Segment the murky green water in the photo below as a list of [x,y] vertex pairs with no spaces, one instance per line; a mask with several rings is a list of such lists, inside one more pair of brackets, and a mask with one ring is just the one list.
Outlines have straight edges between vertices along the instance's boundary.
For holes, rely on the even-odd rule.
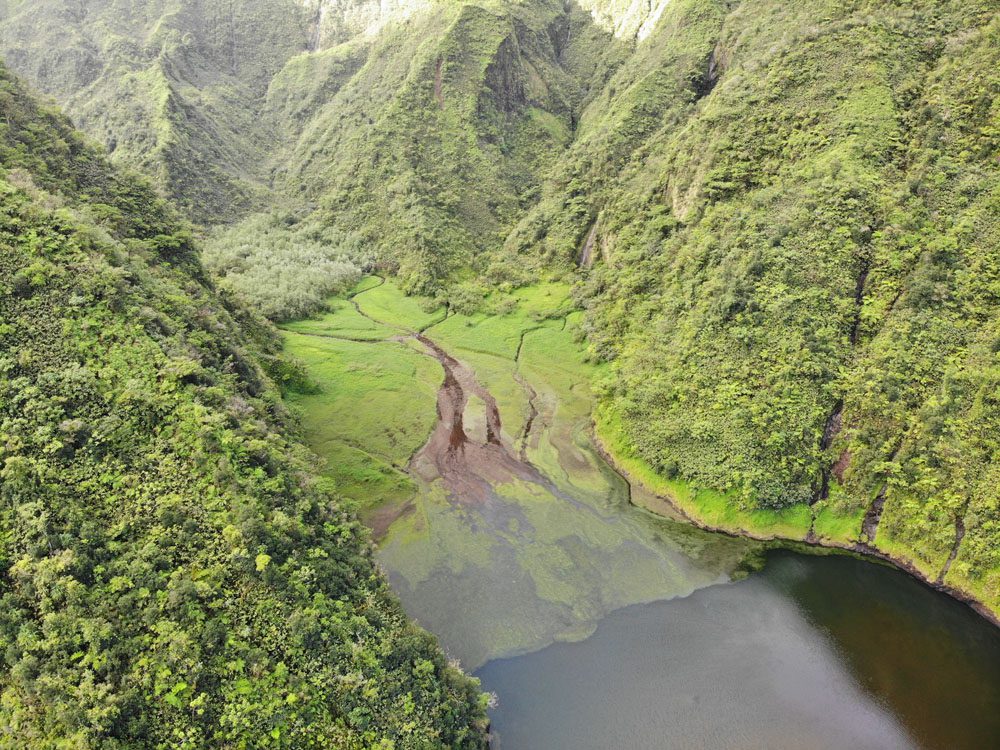
[[629,506],[622,491],[603,496],[578,489],[576,498],[557,489],[522,480],[497,487],[484,502],[461,504],[430,488],[417,500],[416,510],[395,523],[380,548],[380,559],[409,613],[439,637],[447,652],[471,670],[490,659],[536,650],[559,640],[577,640],[588,636],[605,615],[627,605],[688,595],[698,588],[727,580],[749,550],[746,542],[711,535],[677,522],[652,518]]
[[742,582],[703,589],[685,599],[629,607],[604,618],[591,638],[572,644],[557,644],[528,655],[490,662],[478,672],[486,689],[497,692],[500,703],[493,713],[497,749],[507,750],[711,748],[814,749],[826,748],[984,750],[1000,747],[1000,632],[967,608],[890,569],[846,557],[806,557],[784,552],[772,554],[765,569]]

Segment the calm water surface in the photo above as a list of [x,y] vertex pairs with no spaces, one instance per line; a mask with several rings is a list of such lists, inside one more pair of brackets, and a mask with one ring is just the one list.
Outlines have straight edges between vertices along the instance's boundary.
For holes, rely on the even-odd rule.
[[825,748],[984,750],[1000,749],[1000,631],[962,605],[932,591],[897,571],[848,557],[811,557],[778,551],[771,554],[764,570],[741,582],[701,589],[687,598],[629,607],[604,617],[592,636],[578,643],[559,643],[528,655],[491,661],[478,671],[485,689],[497,692],[500,704],[491,714],[499,750],[534,750],[628,748],[782,749]]

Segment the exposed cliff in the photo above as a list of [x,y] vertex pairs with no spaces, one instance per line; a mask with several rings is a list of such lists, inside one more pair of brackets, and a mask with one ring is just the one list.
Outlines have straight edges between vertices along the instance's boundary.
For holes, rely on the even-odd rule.
[[619,38],[628,40],[643,41],[653,32],[665,10],[672,0],[569,0],[590,13],[595,23]]
[[389,22],[405,20],[414,14],[428,9],[435,0],[298,0],[312,14],[310,47],[312,51],[337,45],[359,35],[374,36]]

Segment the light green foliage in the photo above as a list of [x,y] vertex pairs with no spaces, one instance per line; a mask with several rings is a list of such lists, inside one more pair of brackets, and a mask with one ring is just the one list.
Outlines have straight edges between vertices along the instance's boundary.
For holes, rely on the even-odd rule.
[[[570,313],[569,286],[564,283],[545,283],[496,294],[480,296],[471,314],[454,314],[432,328],[434,337],[465,350],[498,356],[513,360],[521,347],[522,335],[528,330],[541,326],[546,320],[560,320]],[[453,301],[450,309],[456,309]]]
[[442,378],[441,367],[411,340],[395,340],[443,318],[444,310],[424,312],[430,301],[405,296],[396,285],[378,277],[366,277],[352,291],[350,297],[331,298],[326,303],[330,311],[323,315],[284,324],[286,353],[304,366],[308,374],[307,388],[292,389],[288,400],[298,407],[306,441],[326,462],[325,473],[334,479],[340,492],[365,513],[389,502],[400,504],[412,498],[417,488],[405,473],[410,458],[427,439],[436,420],[436,394]]
[[378,322],[393,327],[402,332],[420,331],[444,318],[446,311],[442,308],[436,307],[430,300],[405,296],[397,284],[391,281],[386,282],[356,295],[354,300],[363,314]]
[[365,316],[348,300],[340,298],[331,298],[324,303],[329,312],[323,316],[291,321],[283,324],[282,328],[289,331],[352,340],[372,341],[386,339],[399,333],[399,329],[378,323]]
[[260,214],[228,228],[215,230],[204,248],[203,260],[206,267],[218,280],[221,288],[234,293],[245,304],[276,321],[305,317],[321,309],[329,296],[355,286],[361,278],[360,266],[367,262],[361,248],[342,237],[333,229],[297,222],[294,216],[282,217]]
[[485,713],[475,683],[449,666],[433,639],[410,623],[374,565],[366,532],[343,508],[329,481],[312,473],[313,456],[290,437],[295,429],[264,366],[286,376],[276,359],[273,332],[259,319],[219,299],[204,275],[190,234],[146,184],[116,171],[60,117],[39,106],[0,68],[0,442],[0,651],[0,746],[14,748],[444,748],[484,748]]

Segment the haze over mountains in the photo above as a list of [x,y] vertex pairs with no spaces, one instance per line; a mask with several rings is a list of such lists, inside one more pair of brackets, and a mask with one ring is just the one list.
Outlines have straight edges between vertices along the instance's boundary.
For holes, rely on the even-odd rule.
[[[147,388],[162,387],[216,430],[245,412],[260,432],[238,454],[253,482],[298,475],[271,381],[260,370],[274,355],[251,308],[279,321],[317,311],[327,296],[373,268],[397,275],[404,288],[471,310],[491,291],[527,283],[545,271],[575,279],[592,357],[614,363],[602,388],[603,408],[620,422],[623,444],[662,476],[725,495],[739,509],[803,507],[810,539],[868,544],[1000,612],[1000,3],[990,0],[310,0],[0,0],[0,53],[9,69],[61,105],[79,128],[107,149],[115,166],[144,173],[185,219],[137,188],[105,187],[132,184],[5,76],[3,111],[24,114],[0,123],[7,225],[35,226],[41,249],[9,229],[5,279],[21,279],[0,320],[19,344],[57,335],[41,311],[52,309],[76,331],[100,311],[150,347]],[[52,481],[65,484],[78,459],[68,447],[106,429],[97,423],[63,429],[65,405],[50,405],[31,418],[60,447],[47,449],[8,407],[0,432],[12,447],[0,457],[60,462]],[[36,359],[5,355],[2,386],[28,399],[24,378],[111,355],[87,332],[77,348]],[[78,372],[86,398],[143,400],[123,371],[101,386]],[[194,481],[170,487],[183,508],[217,470],[201,453]],[[7,688],[30,726],[35,673]],[[447,702],[469,688],[430,655]],[[71,688],[58,687],[72,726],[107,720],[74,713]],[[326,514],[310,486],[307,510],[284,511],[299,534],[298,513]],[[44,556],[44,535],[15,555],[9,541],[5,557]],[[206,281],[185,218],[204,236]],[[475,710],[456,697],[455,722],[473,726]],[[51,595],[36,591],[16,606],[25,612]],[[29,494],[50,480],[24,469]],[[66,379],[49,398],[71,399]],[[57,533],[76,534],[69,511]],[[367,559],[349,578],[369,580]],[[390,631],[404,627],[387,603]],[[64,274],[97,264],[76,282]],[[205,455],[222,450],[202,434]]]

